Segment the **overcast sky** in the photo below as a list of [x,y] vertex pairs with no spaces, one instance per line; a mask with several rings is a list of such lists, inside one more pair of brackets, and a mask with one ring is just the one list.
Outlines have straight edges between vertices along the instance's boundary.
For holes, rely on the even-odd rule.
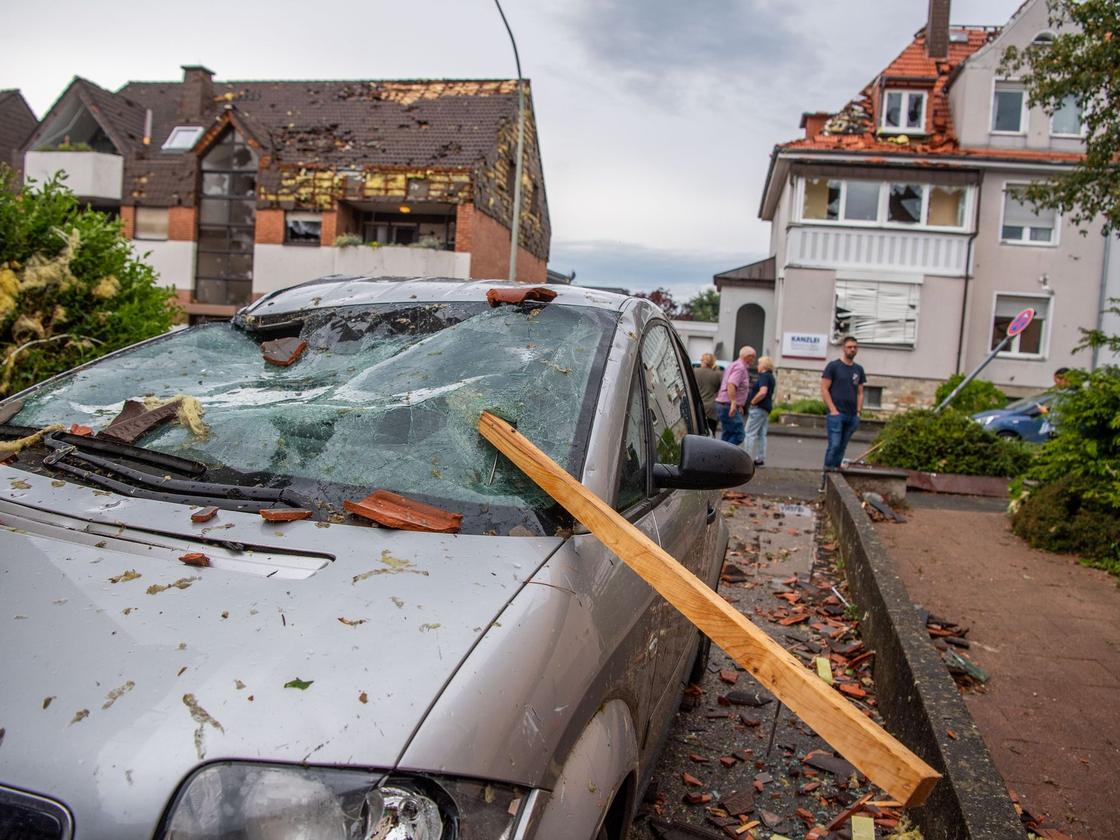
[[[578,283],[648,290],[665,285],[683,299],[710,285],[712,274],[768,256],[769,226],[757,218],[761,190],[772,146],[798,136],[801,112],[839,109],[903,49],[926,20],[927,0],[505,0],[504,7],[518,41],[524,75],[532,80],[553,233],[550,268],[576,273]],[[118,0],[110,4],[73,0],[7,5],[0,35],[0,88],[20,88],[40,118],[75,74],[115,91],[128,80],[178,80],[183,64],[204,64],[221,80],[286,79],[515,78],[511,47],[492,0],[381,0],[321,6],[284,0],[199,0],[189,5]],[[1003,24],[1021,0],[956,0],[951,13],[955,24]]]

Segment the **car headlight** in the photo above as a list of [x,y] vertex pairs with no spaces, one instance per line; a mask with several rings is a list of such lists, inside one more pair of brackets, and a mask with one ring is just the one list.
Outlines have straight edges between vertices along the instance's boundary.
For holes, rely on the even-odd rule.
[[513,787],[460,780],[438,780],[392,776],[373,772],[224,761],[200,769],[184,783],[165,818],[164,840],[200,840],[217,837],[230,840],[485,840],[508,838],[523,803],[525,791]]

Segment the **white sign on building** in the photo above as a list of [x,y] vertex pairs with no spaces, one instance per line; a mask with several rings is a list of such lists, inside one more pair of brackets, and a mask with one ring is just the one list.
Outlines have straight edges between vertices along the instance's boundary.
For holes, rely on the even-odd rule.
[[782,352],[783,357],[790,357],[820,359],[826,358],[827,352],[827,334],[810,334],[790,332],[783,333]]

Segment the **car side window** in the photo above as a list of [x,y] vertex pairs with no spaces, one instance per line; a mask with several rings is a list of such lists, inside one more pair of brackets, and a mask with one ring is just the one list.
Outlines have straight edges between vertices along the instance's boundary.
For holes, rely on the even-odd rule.
[[657,462],[674,465],[680,462],[681,443],[685,435],[696,432],[693,414],[690,405],[691,395],[672,336],[666,326],[656,325],[645,333],[642,343],[641,359],[645,376],[646,394]]
[[620,456],[618,484],[615,496],[615,509],[619,511],[626,510],[646,497],[648,490],[648,449],[646,439],[646,427],[642,394],[642,385],[639,371],[635,369],[632,379],[622,439],[622,451]]

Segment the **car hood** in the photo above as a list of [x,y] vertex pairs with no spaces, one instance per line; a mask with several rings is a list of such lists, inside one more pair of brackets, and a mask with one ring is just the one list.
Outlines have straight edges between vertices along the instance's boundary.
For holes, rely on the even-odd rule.
[[[458,666],[521,586],[561,543],[561,538],[461,536],[415,533],[309,522],[264,523],[258,515],[222,511],[209,523],[192,523],[188,506],[123,497],[0,467],[0,624],[3,628],[5,670],[0,693],[0,782],[57,797],[69,805],[91,836],[151,832],[168,798],[191,769],[205,761],[233,758],[392,768]],[[206,552],[213,566],[192,569],[177,558],[190,551]],[[225,547],[202,540],[228,540]]]
[[970,416],[972,420],[981,421],[991,418],[998,418],[1009,414],[1010,412],[1000,409],[995,410],[989,410],[976,413]]

